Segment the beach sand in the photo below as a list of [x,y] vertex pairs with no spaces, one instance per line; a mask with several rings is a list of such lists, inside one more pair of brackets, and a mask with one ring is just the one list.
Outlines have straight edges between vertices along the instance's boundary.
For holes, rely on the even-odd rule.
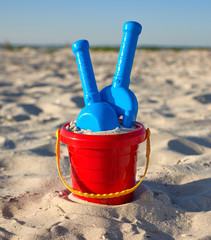
[[[65,189],[57,173],[55,150],[56,140],[55,131],[66,123],[76,119],[80,111],[84,106],[82,89],[75,58],[70,48],[65,48],[50,54],[42,50],[25,48],[18,51],[11,51],[0,49],[0,198],[1,213],[0,222],[0,239],[48,240],[53,239],[88,240],[111,239],[139,240],[144,239],[170,240],[175,239],[181,240],[194,239],[206,240],[211,239],[211,92],[211,51],[197,50],[170,51],[170,50],[155,51],[137,50],[135,58],[131,78],[130,88],[136,94],[139,104],[139,110],[137,120],[151,129],[151,153],[149,169],[145,179],[141,185],[135,192],[135,196],[132,202],[118,206],[98,205],[76,200],[71,194],[68,201],[66,196],[59,196],[59,192]],[[112,83],[118,56],[117,52],[92,52],[91,57],[99,90]],[[68,153],[66,146],[61,144],[61,170],[67,181],[71,183],[68,159]],[[143,174],[145,166],[145,142],[139,146],[137,177],[137,182]]]

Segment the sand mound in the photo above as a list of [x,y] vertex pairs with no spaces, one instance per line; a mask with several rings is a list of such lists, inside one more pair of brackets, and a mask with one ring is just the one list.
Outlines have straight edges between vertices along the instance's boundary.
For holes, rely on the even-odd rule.
[[[75,119],[83,106],[83,95],[76,64],[71,49],[63,49],[50,55],[42,51],[26,48],[21,51],[7,51],[0,48],[0,133],[0,198],[1,212],[0,239],[22,239],[29,240],[64,239],[79,240],[88,239],[92,240],[107,239],[156,239],[179,240],[196,239],[211,240],[211,128],[210,81],[211,71],[210,67],[211,57],[210,51],[159,51],[155,52],[145,51],[137,51],[133,68],[130,87],[136,95],[139,103],[138,121],[151,129],[152,135],[151,139],[152,151],[149,170],[146,177],[141,186],[135,192],[135,196],[132,202],[117,206],[96,205],[79,200],[67,192],[58,193],[65,189],[58,177],[56,166],[55,148],[56,140],[55,131],[63,125]],[[91,52],[92,59],[99,90],[111,83],[115,70],[118,53],[112,52]],[[68,156],[67,148],[62,144],[61,149],[62,159],[61,169],[66,179],[70,184]],[[137,172],[137,180],[143,175],[145,160],[145,144],[140,145]]]

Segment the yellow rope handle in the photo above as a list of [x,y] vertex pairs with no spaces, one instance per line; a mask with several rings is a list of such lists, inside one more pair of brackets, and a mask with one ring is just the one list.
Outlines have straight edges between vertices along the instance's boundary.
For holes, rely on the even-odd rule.
[[60,168],[60,130],[58,129],[56,133],[57,139],[56,150],[57,162],[57,166],[59,174],[60,177],[63,183],[69,191],[79,196],[87,197],[88,198],[101,199],[105,199],[117,197],[125,195],[130,193],[134,191],[140,185],[144,178],[147,172],[149,164],[150,148],[150,132],[149,128],[145,131],[147,131],[147,135],[146,152],[146,163],[145,170],[144,174],[139,182],[133,187],[129,189],[124,190],[120,192],[111,193],[107,194],[102,194],[86,193],[76,190],[68,186],[64,179],[63,179]]

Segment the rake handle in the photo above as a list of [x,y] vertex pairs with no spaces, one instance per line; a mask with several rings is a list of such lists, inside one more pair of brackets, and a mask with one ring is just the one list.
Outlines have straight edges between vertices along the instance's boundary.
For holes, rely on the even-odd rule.
[[138,39],[139,34],[141,33],[142,27],[139,23],[132,21],[128,21],[130,22],[126,22],[123,26],[123,35],[120,49],[119,54],[116,70],[113,80],[113,87],[122,87],[129,88],[130,78],[130,76],[132,68],[134,58]]
[[76,59],[80,77],[84,94],[84,97],[85,105],[88,105],[95,102],[99,102],[102,100],[98,91],[96,82],[93,69],[89,52],[89,45],[88,41],[83,39],[83,40],[76,41],[72,46],[73,53],[75,54]]

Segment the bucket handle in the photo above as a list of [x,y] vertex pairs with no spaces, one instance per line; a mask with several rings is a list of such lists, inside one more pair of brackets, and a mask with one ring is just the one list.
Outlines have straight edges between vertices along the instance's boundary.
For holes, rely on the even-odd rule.
[[62,176],[60,166],[60,129],[58,129],[56,133],[57,139],[56,149],[57,165],[59,175],[63,183],[68,190],[76,195],[88,198],[101,199],[107,199],[111,198],[118,197],[128,194],[136,190],[143,180],[147,172],[149,164],[150,148],[150,131],[148,127],[146,131],[147,135],[146,140],[147,138],[146,147],[146,164],[144,173],[142,177],[138,183],[133,187],[129,189],[124,190],[120,192],[111,193],[107,194],[102,194],[86,193],[76,190],[75,190],[67,185],[67,184]]

